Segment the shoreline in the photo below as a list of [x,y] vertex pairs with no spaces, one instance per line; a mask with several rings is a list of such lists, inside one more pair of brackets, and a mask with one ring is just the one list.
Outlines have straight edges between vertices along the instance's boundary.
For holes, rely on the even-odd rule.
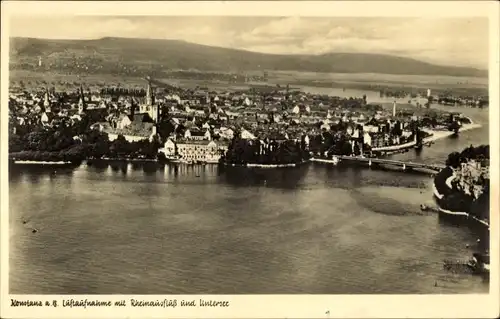
[[337,165],[339,162],[339,161],[337,158],[336,160],[332,159],[313,158],[310,159],[311,162],[326,163]]
[[308,160],[307,160],[297,163],[277,164],[257,164],[253,163],[241,164],[235,164],[223,163],[224,166],[233,167],[257,168],[283,168],[296,167],[300,165],[308,163],[312,161],[312,159]]
[[[277,164],[258,164],[254,163],[242,164],[230,164],[222,163],[226,166],[237,166],[253,168],[277,168],[294,167],[312,161],[322,162],[330,160],[310,159],[299,163]],[[423,139],[423,145],[428,144],[454,135],[454,131],[442,131],[425,129],[424,131],[432,135]],[[21,160],[11,159],[15,165],[65,165],[72,164],[72,161],[47,161],[25,160]],[[414,148],[417,142],[413,141],[402,144],[371,149],[375,152],[394,152]],[[112,161],[139,162],[161,162],[157,159],[125,158],[109,158],[105,157],[100,159],[90,158],[81,161],[91,161],[95,160]],[[458,133],[476,129],[482,127],[482,125],[474,122],[470,117],[467,117],[471,123],[463,125],[460,129]],[[189,165],[196,165],[196,163],[183,163]],[[10,153],[9,157],[13,155],[14,153]]]
[[89,161],[114,161],[133,162],[160,162],[156,159],[149,159],[143,158],[145,159],[136,158],[138,159],[132,158],[100,158],[98,159],[92,158],[88,159],[86,159],[87,163]]
[[38,161],[32,160],[13,160],[13,164],[20,165],[65,165],[74,164],[70,161]]
[[[453,173],[448,177],[446,179],[443,186],[449,189],[445,192],[443,188],[441,191],[439,190],[440,186],[436,184],[437,180],[443,172],[444,168],[433,179],[432,184],[433,195],[435,198],[435,202],[437,206],[438,210],[440,214],[446,214],[446,216],[451,216],[457,217],[461,216],[466,218],[468,221],[473,220],[480,223],[484,226],[488,227],[488,231],[490,229],[490,225],[488,221],[479,218],[469,212],[465,211],[455,211],[443,208],[440,203],[443,199],[452,194],[451,192],[456,193],[459,191],[454,190],[448,182],[449,179],[453,177]],[[450,169],[448,167],[444,169]]]
[[[428,130],[424,130],[427,132],[432,134],[433,135],[423,139],[423,143],[427,143],[436,141],[440,139],[446,138],[455,134],[454,133],[453,131],[448,131]],[[471,120],[473,119],[468,118],[471,122],[470,124],[466,124],[462,126],[459,130],[459,133],[475,129],[481,128],[482,126],[481,124],[475,123]]]
[[411,141],[413,142],[408,142],[403,144],[374,148],[370,151],[375,152],[392,152],[407,149],[409,149],[417,145],[416,141]]
[[[449,137],[455,134],[453,131],[446,131],[436,130],[424,129],[422,130],[432,135],[425,138],[421,141],[424,145],[430,143]],[[416,141],[411,141],[413,142],[408,142],[403,144],[374,148],[371,150],[374,152],[391,152],[409,149],[416,146]],[[463,125],[460,129],[458,133],[480,128],[482,128],[482,124],[474,123],[472,119],[468,118],[471,123]]]

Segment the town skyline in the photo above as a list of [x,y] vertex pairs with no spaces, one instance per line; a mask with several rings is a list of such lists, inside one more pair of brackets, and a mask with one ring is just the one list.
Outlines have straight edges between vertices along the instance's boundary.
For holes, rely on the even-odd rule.
[[365,52],[405,57],[440,65],[451,65],[488,69],[488,18],[355,18],[337,17],[333,18],[313,17],[223,17],[175,16],[149,17],[145,16],[123,17],[119,16],[59,17],[34,17],[26,18],[18,16],[10,20],[10,37],[40,38],[47,39],[97,39],[106,37],[178,40],[205,45],[272,54],[296,54],[318,55],[328,53],[361,53]]

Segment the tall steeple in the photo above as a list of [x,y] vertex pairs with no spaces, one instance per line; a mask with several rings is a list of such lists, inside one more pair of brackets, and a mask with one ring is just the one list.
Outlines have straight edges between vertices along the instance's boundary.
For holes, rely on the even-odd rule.
[[50,108],[50,103],[49,98],[48,89],[45,90],[44,101],[44,107],[46,112],[50,112],[51,111]]
[[83,87],[81,83],[80,86],[80,97],[78,105],[79,109],[79,113],[81,114],[81,113],[85,112],[86,108],[86,106],[84,94]]
[[130,106],[130,110],[129,115],[133,118],[135,114],[136,104],[136,102],[134,98],[132,98],[131,101]]
[[331,112],[330,114],[330,110],[328,110],[327,113],[326,119],[331,119],[332,117]]
[[146,95],[146,105],[150,106],[153,105],[154,101],[153,93],[152,91],[150,78],[148,76],[147,78],[147,82],[148,82],[147,86]]

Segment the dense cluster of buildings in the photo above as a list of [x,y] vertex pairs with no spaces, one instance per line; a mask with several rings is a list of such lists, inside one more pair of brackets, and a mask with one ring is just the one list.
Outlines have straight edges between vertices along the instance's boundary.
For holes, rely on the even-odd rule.
[[462,191],[468,195],[472,196],[476,199],[480,197],[484,190],[484,181],[489,180],[489,161],[483,161],[471,160],[461,164],[459,168],[455,170],[455,180]]
[[163,147],[159,149],[165,156],[180,158],[191,161],[213,162],[219,159],[236,133],[240,138],[264,141],[309,140],[326,132],[341,133],[355,141],[359,140],[373,148],[385,147],[407,142],[415,138],[412,123],[418,120],[412,113],[398,111],[395,102],[392,112],[385,112],[381,106],[368,104],[365,98],[343,98],[312,94],[286,89],[263,92],[252,90],[241,92],[218,92],[206,90],[185,90],[177,89],[166,91],[154,90],[149,81],[144,96],[114,95],[83,91],[83,87],[72,93],[45,90],[41,92],[11,91],[9,107],[11,120],[21,125],[38,123],[50,127],[81,121],[84,115],[92,120],[91,127],[107,134],[111,141],[121,135],[130,142],[156,138],[160,135],[159,128],[166,123],[172,127],[168,135],[160,137]]

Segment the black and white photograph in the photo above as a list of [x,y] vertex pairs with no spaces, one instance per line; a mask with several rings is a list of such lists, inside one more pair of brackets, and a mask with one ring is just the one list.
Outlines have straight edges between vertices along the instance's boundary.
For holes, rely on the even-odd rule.
[[2,149],[8,143],[8,165],[4,194],[8,199],[8,224],[2,224],[2,233],[8,233],[8,286],[8,295],[195,295],[193,306],[213,305],[201,295],[449,295],[490,293],[490,186],[498,190],[498,181],[490,185],[490,165],[492,138],[498,138],[498,122],[490,124],[491,103],[490,24],[488,16],[314,16],[281,14],[278,1],[272,16],[256,11],[245,15],[206,15],[160,11],[153,15],[76,14],[10,15],[8,23],[8,61],[7,97],[2,100]]

